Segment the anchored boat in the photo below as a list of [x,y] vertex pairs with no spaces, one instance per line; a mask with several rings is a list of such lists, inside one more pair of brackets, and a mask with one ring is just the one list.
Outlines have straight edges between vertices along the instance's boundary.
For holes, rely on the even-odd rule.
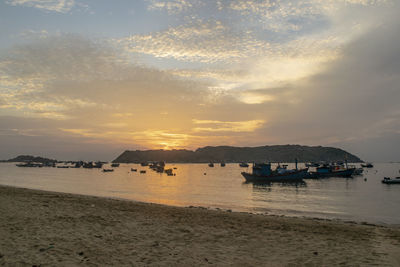
[[254,163],[252,169],[252,173],[244,172],[241,173],[247,182],[262,182],[266,183],[271,182],[298,182],[302,181],[307,174],[308,168],[302,169],[288,169],[279,167],[275,170],[271,169],[271,163]]
[[322,166],[317,168],[315,172],[310,172],[307,177],[308,178],[316,178],[335,177],[351,177],[354,173],[356,169],[355,167],[351,168],[345,168],[341,166],[335,165],[330,165],[326,164]]
[[400,184],[400,177],[393,178],[393,179],[388,177],[384,177],[384,180],[383,178],[382,183],[389,184]]

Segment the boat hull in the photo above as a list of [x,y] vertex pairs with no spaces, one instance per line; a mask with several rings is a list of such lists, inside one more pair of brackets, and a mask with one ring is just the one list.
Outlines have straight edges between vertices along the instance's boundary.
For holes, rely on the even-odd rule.
[[344,170],[329,172],[309,172],[306,178],[315,179],[319,178],[336,177],[351,177],[353,174],[355,170],[356,169],[348,169]]
[[254,175],[250,173],[244,172],[241,173],[244,178],[245,178],[246,182],[257,182],[261,183],[278,182],[301,182],[306,175],[307,175],[307,169],[297,171],[288,173],[280,174],[275,174],[268,176],[264,176]]
[[396,178],[392,179],[388,178],[384,178],[382,181],[382,183],[389,184],[400,184],[400,178]]

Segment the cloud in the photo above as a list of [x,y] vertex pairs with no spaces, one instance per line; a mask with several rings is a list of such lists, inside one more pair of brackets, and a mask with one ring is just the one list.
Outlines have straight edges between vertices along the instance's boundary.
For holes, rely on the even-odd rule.
[[196,125],[201,125],[204,127],[197,127],[192,130],[195,132],[252,132],[261,127],[265,122],[264,120],[237,121],[221,121],[207,120],[203,120],[193,119],[193,123]]
[[[245,21],[250,15],[242,15],[242,10],[229,8],[231,2],[218,2],[225,15],[236,14],[228,19],[213,18],[193,21],[189,19],[178,25],[172,24],[164,30],[136,35],[118,40],[93,40],[73,34],[48,35],[5,50],[0,56],[0,126],[1,144],[6,146],[8,151],[12,151],[12,144],[20,150],[39,151],[41,146],[51,151],[49,144],[66,151],[73,147],[84,152],[96,146],[95,152],[105,149],[182,148],[195,148],[206,145],[255,145],[297,143],[315,145],[334,145],[356,148],[364,144],[397,140],[400,131],[398,99],[400,90],[399,26],[397,19],[398,6],[375,9],[367,7],[355,12],[361,3],[341,3],[350,7],[343,14],[332,9],[309,13],[322,15],[330,21],[322,27],[305,30],[303,26],[294,33],[261,29],[251,21],[233,23],[231,19],[239,14]],[[183,8],[182,13],[191,12],[188,6]],[[290,13],[288,21],[298,15]],[[300,17],[307,13],[303,10],[299,10]],[[148,57],[150,61],[138,61]],[[283,6],[289,2],[279,1]],[[372,16],[373,11],[380,14]]]
[[262,131],[273,140],[277,141],[283,138],[289,143],[328,144],[344,147],[353,147],[375,159],[382,158],[393,158],[393,151],[387,151],[386,155],[381,150],[379,155],[373,155],[373,151],[361,147],[357,144],[368,144],[368,140],[372,142],[371,147],[375,147],[377,142],[387,143],[387,138],[396,139],[400,131],[400,109],[398,103],[400,92],[398,85],[400,81],[400,59],[396,49],[400,44],[400,24],[388,18],[380,27],[374,29],[343,47],[342,54],[338,60],[329,63],[321,73],[306,78],[292,85],[297,90],[290,90],[288,98],[298,99],[297,101],[283,107],[284,111],[278,113],[281,120],[270,120],[268,124]]
[[49,11],[52,11],[62,13],[66,13],[70,11],[74,6],[76,1],[72,0],[7,0],[6,3],[10,5],[16,6],[20,5],[30,7],[32,7]]
[[147,0],[148,4],[148,9],[151,10],[166,10],[170,14],[174,14],[179,13],[191,8],[195,5],[191,2],[195,2],[192,0],[193,1],[185,0]]
[[235,33],[225,26],[219,21],[211,21],[204,23],[195,23],[187,25],[183,25],[163,31],[155,33],[140,35],[135,35],[117,40],[117,43],[130,52],[147,54],[159,58],[171,58],[184,61],[195,62],[195,61],[208,63],[220,61],[234,61],[238,59],[256,55],[269,47],[268,42],[258,40],[253,37],[251,33]]

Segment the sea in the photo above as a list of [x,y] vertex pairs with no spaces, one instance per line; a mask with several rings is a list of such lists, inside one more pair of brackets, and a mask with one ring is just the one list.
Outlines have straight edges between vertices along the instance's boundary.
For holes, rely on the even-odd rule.
[[[114,198],[184,207],[191,206],[234,211],[265,214],[340,220],[379,224],[400,225],[400,184],[381,184],[382,177],[393,177],[400,176],[400,163],[374,163],[374,168],[365,168],[363,175],[355,176],[351,178],[329,178],[306,180],[302,183],[282,183],[260,184],[246,183],[241,174],[244,171],[251,171],[251,167],[242,169],[238,164],[228,163],[223,167],[218,164],[211,168],[206,164],[167,164],[165,168],[173,168],[174,176],[158,173],[138,164],[122,164],[111,172],[103,172],[99,169],[67,168],[24,168],[18,167],[13,163],[0,163],[0,184],[17,187]],[[294,168],[294,164],[289,164],[288,168]],[[132,173],[131,168],[138,170]],[[108,164],[103,168],[111,168]],[[147,170],[144,174],[139,170]]]

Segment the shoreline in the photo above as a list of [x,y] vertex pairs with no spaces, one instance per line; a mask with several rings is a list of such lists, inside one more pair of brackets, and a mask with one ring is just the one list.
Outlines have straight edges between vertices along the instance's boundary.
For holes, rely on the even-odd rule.
[[400,228],[396,226],[351,222],[327,219],[292,217],[217,210],[200,207],[179,207],[121,199],[54,192],[0,185],[0,255],[0,265],[74,265],[78,264],[99,265],[133,265],[137,266],[152,265],[206,265],[210,264],[223,265],[302,265],[306,264],[317,265],[368,265],[375,264],[391,266],[400,264]]
[[319,217],[314,215],[313,216],[301,215],[303,214],[296,215],[282,214],[271,212],[263,212],[240,210],[241,209],[236,210],[232,208],[222,207],[217,205],[213,206],[200,206],[186,205],[188,206],[171,205],[153,202],[148,202],[126,198],[101,195],[94,195],[74,193],[48,190],[25,187],[10,185],[0,184],[0,188],[2,187],[6,187],[19,189],[23,189],[47,193],[63,194],[81,197],[91,197],[95,198],[125,201],[136,203],[149,204],[154,205],[158,205],[162,207],[193,208],[203,209],[212,211],[227,212],[249,214],[254,215],[276,217],[281,217],[298,219],[328,221],[355,224],[377,226],[400,228],[400,224],[394,223],[374,222],[359,220],[354,220],[336,217],[332,216],[333,217],[323,216]]
[[400,230],[400,224],[396,224],[362,221],[364,220],[350,220],[342,218],[336,217],[324,217],[300,215],[296,215],[282,214],[270,212],[263,212],[240,210],[236,210],[232,208],[223,207],[215,206],[195,206],[191,205],[185,206],[171,205],[153,202],[148,202],[126,198],[109,196],[95,195],[82,194],[48,190],[17,186],[0,184],[0,187],[6,187],[19,189],[23,189],[47,193],[63,194],[68,195],[82,197],[91,197],[95,198],[115,200],[126,201],[136,203],[158,205],[161,207],[191,208],[195,208],[208,210],[212,211],[227,212],[249,214],[254,215],[276,217],[281,217],[298,219],[328,221],[343,223],[357,224],[364,225],[378,226],[389,227],[398,227]]

